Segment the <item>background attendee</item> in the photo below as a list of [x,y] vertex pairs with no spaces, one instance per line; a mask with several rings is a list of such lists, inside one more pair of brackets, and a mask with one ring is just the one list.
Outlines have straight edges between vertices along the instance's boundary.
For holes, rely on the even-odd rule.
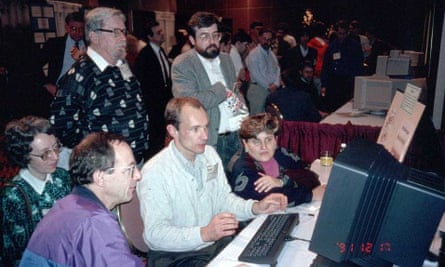
[[65,19],[65,28],[66,34],[62,37],[51,38],[46,42],[41,51],[42,65],[48,64],[48,72],[45,87],[53,96],[56,94],[56,84],[59,80],[80,57],[86,55],[87,44],[84,38],[85,36],[85,31],[84,16],[83,12],[74,12],[67,15]]
[[297,81],[299,78],[298,73],[293,69],[289,69],[282,73],[283,86],[279,88],[268,96],[265,103],[266,106],[273,104],[277,106],[284,120],[295,121],[302,121],[319,122],[321,118],[321,115],[312,101],[310,94],[304,91],[304,88],[297,88]]
[[251,84],[247,92],[247,98],[249,102],[249,109],[251,114],[254,114],[264,112],[265,108],[265,101],[270,92],[275,91],[280,85],[280,67],[277,58],[270,48],[274,37],[274,32],[270,29],[262,29],[260,32],[260,39],[259,37],[260,44],[250,52],[246,60],[251,79]]
[[260,31],[264,28],[264,24],[262,22],[258,21],[253,21],[249,26],[249,34],[252,40],[252,41],[249,47],[250,49],[251,50],[255,48],[259,43],[260,41],[259,42]]
[[368,37],[367,36],[363,34],[360,22],[358,20],[354,20],[350,22],[349,29],[349,35],[353,38],[360,42],[362,48],[364,60],[367,58],[370,52],[371,48]]
[[275,38],[272,45],[273,49],[272,49],[276,55],[277,58],[281,66],[281,64],[284,56],[290,48],[294,47],[297,45],[294,37],[288,34],[288,30],[289,26],[285,23],[279,23],[276,31]]
[[306,29],[302,29],[297,35],[299,42],[295,47],[288,50],[284,57],[282,61],[281,69],[284,70],[290,68],[298,68],[304,62],[308,62],[313,65],[317,64],[316,63],[317,57],[317,50],[313,48],[308,46],[307,44],[309,40],[309,34]]
[[372,75],[376,73],[377,56],[382,55],[389,55],[390,51],[390,50],[395,49],[392,45],[379,38],[375,28],[371,26],[367,28],[366,33],[365,33],[369,40],[369,43],[371,47],[370,52],[368,56],[365,60],[365,62],[367,66],[367,73],[368,75]]
[[304,170],[305,164],[301,162],[298,156],[291,154],[286,149],[277,147],[277,134],[279,126],[279,122],[277,118],[268,113],[260,113],[246,118],[242,123],[239,133],[243,144],[244,150],[234,164],[232,170],[230,182],[234,193],[246,199],[253,199],[260,200],[272,193],[282,193],[287,196],[289,206],[294,206],[312,200],[312,189],[320,184],[314,173]]
[[87,56],[75,64],[60,81],[56,96],[52,102],[50,122],[54,125],[58,136],[64,145],[71,148],[78,144],[83,137],[92,132],[102,131],[122,134],[127,140],[134,152],[137,161],[141,162],[148,147],[148,118],[139,83],[134,76],[125,62],[126,50],[126,36],[125,17],[121,11],[110,8],[95,8],[87,13],[85,18],[86,28],[86,37],[89,43]]
[[173,97],[171,89],[171,83],[170,64],[167,56],[161,46],[165,40],[163,30],[158,21],[150,21],[145,27],[146,41],[148,45],[141,50],[135,62],[134,72],[141,85],[142,95],[150,120],[149,134],[150,140],[150,145],[147,154],[148,158],[160,151],[164,146],[166,134],[165,127],[165,122],[163,114],[168,100]]
[[225,167],[234,153],[240,149],[240,145],[237,134],[241,120],[248,115],[247,108],[239,92],[239,84],[236,79],[234,66],[228,54],[220,53],[219,44],[221,37],[218,18],[215,14],[207,12],[197,12],[189,19],[189,39],[195,48],[178,56],[173,63],[172,68],[172,89],[174,97],[180,97],[189,96],[198,99],[205,107],[210,117],[209,128],[209,137],[206,144],[214,146],[222,159]]
[[309,29],[310,29],[310,35],[312,36],[308,42],[307,46],[317,50],[317,56],[314,73],[315,77],[320,77],[321,71],[322,69],[324,56],[329,44],[328,40],[326,37],[326,33],[327,29],[324,23],[320,21],[315,21],[317,22],[312,23]]
[[137,190],[141,205],[141,212],[144,223],[144,230],[143,237],[150,249],[148,256],[149,260],[148,266],[205,266],[224,246],[228,242],[227,237],[234,235],[238,227],[238,221],[251,218],[258,214],[267,213],[286,208],[287,200],[283,194],[272,194],[258,202],[251,200],[245,200],[232,193],[227,181],[221,159],[212,147],[207,145],[209,120],[204,107],[196,98],[173,98],[168,104],[165,113],[167,124],[167,131],[173,138],[168,147],[147,162],[142,169],[143,179],[138,185]]
[[[314,76],[315,71],[314,66],[308,62],[304,62],[298,66],[298,74],[295,73],[296,68],[290,70],[286,75],[286,80],[285,84],[291,87],[294,87],[309,94],[313,103],[319,112],[322,117],[328,115],[326,105],[324,99],[320,94],[321,84],[319,79]],[[282,74],[282,79],[284,79],[283,76]]]
[[221,53],[222,52],[225,53],[230,54],[231,48],[231,34],[229,31],[225,30],[221,32],[221,37],[220,44],[219,48]]
[[325,54],[321,76],[321,82],[322,84],[321,93],[326,95],[326,102],[328,111],[332,112],[336,110],[345,103],[351,99],[353,95],[354,81],[355,76],[362,75],[363,73],[363,54],[360,43],[349,36],[348,33],[349,26],[347,22],[343,20],[339,20],[336,24],[335,38],[330,42]]
[[172,61],[180,54],[182,53],[182,49],[184,45],[188,42],[188,35],[186,30],[184,29],[179,29],[175,31],[175,34],[176,44],[172,46],[168,54],[169,60]]
[[39,222],[47,213],[57,200],[68,194],[71,190],[71,182],[68,172],[56,167],[61,146],[54,133],[48,120],[33,116],[27,116],[21,119],[9,122],[6,126],[5,135],[5,151],[9,159],[21,168],[19,174],[3,187],[1,194],[1,218],[0,242],[2,242],[1,257],[4,266],[17,266],[28,241],[32,233]]
[[127,33],[126,48],[126,60],[132,70],[134,67],[134,63],[137,57],[139,52],[138,47],[139,40],[138,39],[135,35],[129,33],[128,35]]
[[243,29],[239,29],[232,37],[232,46],[230,52],[230,56],[235,66],[236,73],[239,80],[244,81],[248,80],[248,77],[246,75],[246,66],[245,59],[249,52],[249,45],[252,41],[250,37]]
[[283,23],[283,22],[278,24],[276,35],[278,36],[280,33],[282,36],[283,40],[287,42],[291,48],[295,47],[297,44],[297,42],[294,36],[290,34],[289,33],[289,26],[287,23]]
[[36,229],[29,242],[20,265],[24,267],[33,266],[114,266],[118,267],[127,266],[145,266],[140,259],[131,253],[115,214],[110,211],[117,205],[131,200],[136,189],[136,183],[142,178],[131,149],[123,136],[101,132],[88,135],[73,150],[70,160],[70,172],[72,180],[75,186],[71,194],[58,201]]

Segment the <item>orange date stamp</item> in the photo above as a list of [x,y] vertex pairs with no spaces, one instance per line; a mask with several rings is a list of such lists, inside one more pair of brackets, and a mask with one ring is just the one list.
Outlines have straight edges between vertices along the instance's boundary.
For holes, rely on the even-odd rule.
[[[339,249],[340,254],[347,253],[351,253],[359,251],[362,253],[367,254],[371,254],[371,253],[374,248],[375,244],[371,242],[365,242],[357,244],[351,243],[348,244],[343,242],[337,242],[336,244]],[[380,252],[391,252],[391,243],[389,242],[383,242],[377,245]]]

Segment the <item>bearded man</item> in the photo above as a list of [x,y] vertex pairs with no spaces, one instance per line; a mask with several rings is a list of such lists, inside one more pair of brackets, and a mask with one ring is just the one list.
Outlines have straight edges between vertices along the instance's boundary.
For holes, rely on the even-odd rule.
[[228,54],[220,54],[219,45],[221,37],[220,24],[218,18],[215,14],[207,12],[196,12],[190,19],[188,24],[189,28],[189,40],[194,48],[178,56],[173,63],[172,68],[172,89],[174,97],[192,97],[198,99],[205,108],[209,116],[208,135],[207,144],[215,147],[226,169],[231,157],[240,149],[240,145],[237,132],[240,126],[241,120],[249,114],[243,98],[239,93],[240,82],[236,82],[236,72],[232,61]]

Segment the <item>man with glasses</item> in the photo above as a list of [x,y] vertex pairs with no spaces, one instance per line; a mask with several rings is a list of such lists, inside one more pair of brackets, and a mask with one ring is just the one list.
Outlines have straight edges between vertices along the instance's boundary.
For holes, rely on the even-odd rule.
[[219,47],[221,38],[220,27],[220,23],[217,16],[208,12],[196,12],[190,19],[188,24],[189,28],[189,41],[193,44],[194,48],[178,56],[173,63],[172,68],[172,89],[174,97],[181,97],[188,96],[196,98],[203,104],[207,111],[210,119],[208,130],[209,130],[209,136],[207,144],[214,146],[221,158],[225,167],[226,167],[230,159],[241,147],[237,135],[241,120],[248,115],[247,108],[242,97],[239,93],[240,82],[236,82],[236,73],[233,62],[228,54],[220,53]]
[[82,138],[91,132],[110,132],[123,135],[133,150],[138,163],[142,162],[148,147],[148,117],[142,97],[140,85],[125,61],[126,49],[126,36],[125,17],[121,11],[110,8],[95,8],[87,13],[85,20],[86,38],[89,44],[87,51],[87,55],[69,69],[66,75],[61,78],[57,92],[50,109],[50,120],[57,132],[59,138],[63,144],[70,148],[78,144]]
[[22,259],[20,266],[112,266],[120,267],[127,266],[144,266],[141,260],[136,256],[132,254],[115,215],[110,210],[122,203],[130,201],[133,197],[137,183],[141,178],[141,174],[136,166],[136,162],[131,149],[122,135],[101,132],[88,135],[73,150],[70,160],[70,173],[74,188],[70,194],[57,202],[40,223],[34,232],[28,244]]
[[51,95],[54,96],[56,92],[56,83],[79,58],[85,55],[87,43],[84,38],[84,19],[83,12],[74,12],[67,15],[65,19],[65,28],[66,34],[62,37],[51,38],[46,42],[41,51],[41,66],[48,64],[48,69],[47,78],[44,86]]

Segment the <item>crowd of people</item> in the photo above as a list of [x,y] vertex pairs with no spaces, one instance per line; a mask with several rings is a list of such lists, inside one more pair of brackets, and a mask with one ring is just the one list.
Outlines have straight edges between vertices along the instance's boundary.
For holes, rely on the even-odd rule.
[[237,233],[243,221],[248,221],[257,215],[274,212],[312,200],[312,190],[320,184],[317,177],[298,156],[277,145],[278,117],[265,111],[272,105],[278,109],[284,119],[317,122],[348,100],[351,95],[354,76],[365,73],[364,64],[376,54],[373,48],[379,39],[370,39],[367,43],[359,32],[351,33],[359,24],[339,21],[329,37],[322,22],[304,26],[294,37],[287,24],[281,23],[275,30],[258,21],[252,22],[248,32],[241,29],[232,34],[222,25],[218,16],[209,12],[197,12],[189,19],[187,35],[181,32],[182,43],[167,54],[162,47],[166,37],[159,22],[151,21],[145,25],[145,37],[141,39],[128,35],[125,15],[117,9],[100,7],[83,14],[76,12],[66,17],[65,36],[49,40],[43,47],[41,65],[48,64],[48,75],[43,86],[52,97],[47,116],[27,116],[7,123],[5,133],[5,150],[10,160],[20,167],[20,173],[1,188],[1,229],[0,233],[1,263],[5,266],[143,266],[141,259],[132,254],[113,209],[137,195],[140,201],[140,210],[144,225],[143,238],[149,249],[148,266],[205,266]]

